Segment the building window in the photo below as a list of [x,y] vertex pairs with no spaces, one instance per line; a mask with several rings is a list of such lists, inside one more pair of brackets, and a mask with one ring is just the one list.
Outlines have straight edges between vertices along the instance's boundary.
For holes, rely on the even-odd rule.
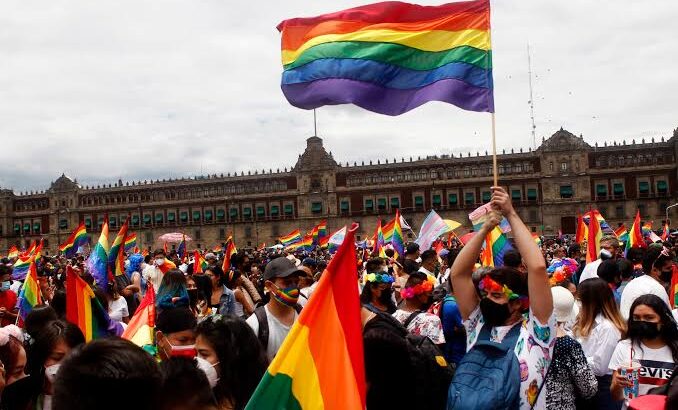
[[395,197],[391,198],[391,207],[392,209],[396,209],[400,207],[400,201],[398,197]]
[[180,222],[185,223],[189,222],[188,221],[188,212],[184,211],[183,210],[180,214]]
[[172,224],[174,224],[176,220],[176,216],[175,212],[168,212],[167,215],[167,221]]
[[[138,227],[139,225],[139,216],[137,215],[133,215],[132,218],[131,223],[133,227]],[[87,218],[85,220],[85,225],[87,228],[91,228],[91,219]]]
[[274,217],[280,216],[279,215],[279,206],[277,205],[271,205],[270,211],[270,215]]
[[561,171],[567,171],[567,164],[566,162],[562,162],[561,165]]
[[657,188],[657,193],[660,195],[666,195],[668,191],[668,185],[666,181],[664,180],[660,180],[656,182]]
[[264,218],[265,216],[265,207],[263,206],[257,206],[256,208],[256,212],[257,218]]
[[243,210],[243,217],[248,220],[251,219],[252,215],[252,208],[250,207],[244,207]]
[[607,184],[596,184],[596,196],[599,198],[606,198],[607,196]]
[[432,202],[434,207],[438,207],[441,206],[442,202],[442,196],[439,194],[434,194],[432,197]]
[[33,227],[33,232],[36,233],[40,233],[41,231],[41,224],[38,222],[34,222]]
[[164,218],[163,214],[159,213],[155,214],[155,221],[156,225],[159,225],[163,223],[164,219]]
[[518,202],[522,200],[522,196],[521,191],[520,189],[515,189],[511,190],[511,197],[512,201],[514,201]]
[[615,198],[623,198],[624,194],[624,188],[623,183],[613,183],[613,193]]
[[423,208],[424,204],[424,200],[423,196],[418,196],[420,195],[416,196],[415,197],[415,207],[418,208]]
[[21,230],[21,225],[19,224],[15,224],[14,227],[14,231],[15,235],[19,235]]
[[560,197],[565,199],[566,198],[572,198],[573,196],[573,189],[571,185],[561,185],[560,188]]
[[[218,222],[223,222],[225,219],[225,213],[224,209],[217,209],[216,212],[216,218]],[[223,235],[222,236],[223,238]]]
[[483,203],[486,203],[490,201],[491,197],[491,192],[489,191],[483,191],[482,194],[482,199]]
[[322,202],[312,202],[311,206],[311,210],[313,214],[318,214],[322,213],[323,208],[322,206]]
[[475,194],[472,192],[466,192],[465,195],[465,204],[469,205],[475,203]]
[[550,162],[549,165],[549,171],[551,171],[552,173],[553,169],[553,162]]
[[537,199],[537,189],[535,188],[528,188],[527,193],[527,197],[528,201],[536,201]]
[[212,222],[213,216],[213,211],[211,210],[205,210],[204,214],[204,218],[206,222]]
[[449,205],[457,205],[458,203],[458,197],[456,193],[452,193],[448,194],[448,201]]
[[294,211],[294,207],[293,204],[285,204],[284,207],[284,212],[286,216],[288,216],[293,215]]
[[193,211],[192,216],[193,223],[194,222],[199,222],[201,218],[201,212],[199,211]]
[[145,214],[143,217],[143,222],[144,226],[147,226],[151,224],[151,215],[149,214]]
[[68,223],[67,219],[61,219],[59,222],[59,228],[62,229],[67,229],[68,227]]
[[365,210],[369,212],[373,212],[374,210],[374,204],[372,199],[366,199],[365,202]]
[[625,218],[624,211],[624,206],[622,205],[620,205],[615,207],[615,217],[619,219],[621,219]]
[[348,214],[349,212],[349,208],[350,204],[348,200],[341,200],[340,203],[340,212],[343,214]]
[[638,186],[639,188],[639,192],[641,196],[648,196],[649,194],[649,182],[645,181],[641,181]]
[[379,198],[377,199],[378,209],[379,211],[383,211],[386,210],[386,198]]
[[113,228],[115,228],[117,225],[117,218],[114,216],[113,216],[109,218],[109,225]]
[[237,219],[238,217],[238,209],[236,208],[230,208],[229,211],[229,216],[231,220]]

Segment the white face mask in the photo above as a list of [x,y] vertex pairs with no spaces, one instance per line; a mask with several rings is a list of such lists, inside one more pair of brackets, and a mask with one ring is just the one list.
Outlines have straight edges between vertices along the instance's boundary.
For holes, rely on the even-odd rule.
[[197,363],[197,367],[202,370],[206,374],[210,387],[213,388],[215,387],[219,379],[215,366],[220,363],[211,364],[206,360],[198,356],[196,357]]
[[58,371],[60,367],[60,363],[59,363],[52,365],[45,368],[45,375],[49,382],[53,384],[55,380]]
[[155,262],[156,266],[160,266],[164,264],[165,260],[164,258],[159,258],[155,259]]

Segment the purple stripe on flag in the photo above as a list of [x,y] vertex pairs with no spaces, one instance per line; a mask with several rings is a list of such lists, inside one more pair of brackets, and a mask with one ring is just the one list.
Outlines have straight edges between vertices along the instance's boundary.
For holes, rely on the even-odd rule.
[[289,102],[296,107],[304,109],[312,109],[327,105],[347,104],[351,103],[370,111],[393,116],[402,114],[430,101],[440,101],[450,103],[468,111],[487,112],[494,112],[493,89],[476,87],[459,80],[453,79],[441,80],[423,87],[403,90],[386,88],[370,83],[346,79],[329,78],[311,82],[287,85],[282,85],[282,90]]

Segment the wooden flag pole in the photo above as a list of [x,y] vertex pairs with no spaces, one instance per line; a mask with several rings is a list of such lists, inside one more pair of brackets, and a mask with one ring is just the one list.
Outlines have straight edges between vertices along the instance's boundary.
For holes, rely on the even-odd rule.
[[493,168],[493,186],[498,186],[498,176],[497,163],[496,140],[496,132],[495,117],[495,113],[493,112],[491,113],[492,133],[492,146]]

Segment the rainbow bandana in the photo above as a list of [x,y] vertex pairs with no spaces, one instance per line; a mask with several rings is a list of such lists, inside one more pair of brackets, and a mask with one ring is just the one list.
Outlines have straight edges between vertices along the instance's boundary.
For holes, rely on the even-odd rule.
[[520,300],[523,310],[527,309],[529,306],[529,300],[527,296],[523,296],[516,293],[511,290],[507,285],[503,285],[493,280],[489,275],[485,275],[478,285],[482,297],[486,296],[488,293],[497,292],[502,292],[508,297],[509,301],[514,300]]

